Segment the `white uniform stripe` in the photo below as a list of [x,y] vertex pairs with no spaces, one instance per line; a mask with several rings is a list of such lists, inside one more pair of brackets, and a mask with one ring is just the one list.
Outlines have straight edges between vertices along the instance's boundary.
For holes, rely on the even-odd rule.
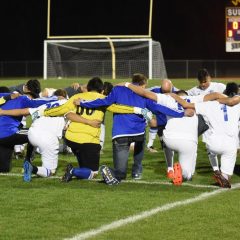
[[[69,240],[84,240],[97,235],[126,225],[130,223],[130,224],[152,216],[158,213],[170,210],[179,206],[182,206],[205,200],[211,197],[226,191],[229,191],[229,189],[225,189],[221,188],[222,189],[215,190],[211,192],[203,193],[195,197],[191,198],[181,201],[174,202],[169,204],[166,204],[150,210],[145,211],[139,214],[131,216],[130,217],[119,220],[106,225],[101,226],[100,228],[94,229],[91,230],[77,235],[71,238],[66,239]],[[240,183],[232,185],[232,189],[240,188]]]

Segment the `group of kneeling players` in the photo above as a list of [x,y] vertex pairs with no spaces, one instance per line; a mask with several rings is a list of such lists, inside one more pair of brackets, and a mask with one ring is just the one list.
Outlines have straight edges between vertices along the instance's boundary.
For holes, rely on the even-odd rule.
[[[206,69],[201,69],[198,73],[199,85],[187,91],[177,89],[169,79],[164,79],[160,86],[147,89],[148,79],[142,74],[133,74],[131,83],[120,83],[113,87],[111,83],[103,81],[97,77],[90,79],[85,87],[77,84],[64,89],[46,89],[41,92],[39,80],[30,80],[26,83],[12,88],[0,87],[0,172],[9,172],[11,168],[11,159],[15,146],[27,143],[27,150],[23,166],[24,170],[23,180],[27,182],[31,181],[33,173],[44,178],[54,175],[58,165],[59,141],[62,137],[64,143],[76,157],[78,164],[78,168],[69,163],[62,178],[62,182],[68,182],[74,177],[81,179],[93,179],[100,171],[105,183],[109,185],[115,185],[126,179],[130,146],[134,142],[133,153],[132,178],[136,180],[141,179],[143,171],[142,166],[145,144],[145,132],[147,124],[157,129],[167,165],[166,176],[176,185],[181,185],[183,181],[187,181],[193,178],[196,166],[198,139],[202,134],[202,140],[206,145],[208,155],[216,182],[222,188],[231,188],[231,179],[236,161],[239,141],[240,98],[238,84],[231,82],[226,85],[221,83],[211,82],[211,77]],[[113,112],[112,134],[113,168],[104,165],[99,168],[100,154],[104,140],[104,116],[106,111]],[[28,131],[21,130],[21,123],[23,116],[31,115],[32,123]],[[42,166],[35,166],[33,160],[34,152],[37,148],[41,156]],[[178,152],[178,162],[174,164],[174,152]],[[220,155],[220,164],[217,162]],[[152,114],[156,115],[153,119]]]

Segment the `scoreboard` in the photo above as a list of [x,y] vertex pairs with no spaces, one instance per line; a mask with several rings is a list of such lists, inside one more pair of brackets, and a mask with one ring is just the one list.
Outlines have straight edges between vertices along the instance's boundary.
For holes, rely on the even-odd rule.
[[227,7],[226,9],[226,13],[225,17],[226,21],[226,52],[240,52],[240,7]]

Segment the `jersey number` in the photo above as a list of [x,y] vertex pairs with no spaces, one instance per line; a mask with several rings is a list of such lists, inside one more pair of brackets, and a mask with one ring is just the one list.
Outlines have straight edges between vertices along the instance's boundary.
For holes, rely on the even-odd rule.
[[82,115],[83,115],[84,111],[86,115],[92,115],[95,111],[95,109],[86,108],[79,106],[78,106],[77,110],[77,114]]
[[49,108],[58,107],[60,104],[57,102],[53,102],[55,103],[48,103],[46,104],[47,110]]
[[224,104],[221,108],[221,109],[223,112],[224,117],[224,121],[228,121],[228,119],[227,106],[225,105]]

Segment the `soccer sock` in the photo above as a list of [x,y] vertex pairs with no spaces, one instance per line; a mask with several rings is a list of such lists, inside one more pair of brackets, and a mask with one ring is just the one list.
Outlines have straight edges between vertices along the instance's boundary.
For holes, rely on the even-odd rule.
[[152,146],[153,146],[154,140],[156,139],[157,131],[158,131],[157,128],[150,128],[149,133],[149,137],[147,146],[148,148]]
[[16,153],[20,152],[19,153],[23,152],[24,148],[23,146],[25,145],[15,145],[14,148],[14,152]]
[[48,169],[44,167],[37,167],[37,171],[36,174],[41,177],[49,177],[51,174],[51,170]]
[[91,179],[92,171],[91,169],[87,168],[73,168],[72,173],[73,176],[75,176],[80,179]]
[[101,124],[101,129],[100,138],[100,142],[101,148],[102,150],[104,145],[105,139],[105,125],[103,124]]
[[174,151],[173,151],[165,146],[163,148],[165,159],[167,166],[167,167],[169,170],[173,170],[173,165],[174,155]]
[[37,174],[38,168],[30,163],[33,169],[32,170],[32,174]]
[[214,171],[220,170],[219,169],[218,160],[217,155],[213,153],[208,150],[208,157],[211,165]]

